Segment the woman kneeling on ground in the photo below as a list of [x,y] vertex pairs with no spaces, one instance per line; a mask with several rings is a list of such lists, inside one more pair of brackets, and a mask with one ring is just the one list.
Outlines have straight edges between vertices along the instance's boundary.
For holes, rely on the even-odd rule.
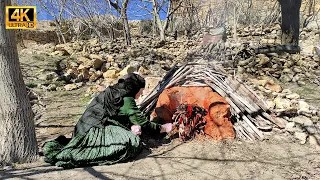
[[71,168],[83,166],[104,165],[109,165],[119,162],[123,162],[138,155],[142,149],[142,144],[139,136],[142,132],[159,133],[170,132],[172,129],[172,123],[162,125],[150,122],[138,108],[134,100],[140,97],[145,86],[145,81],[139,74],[130,73],[118,81],[118,83],[108,87],[96,97],[92,101],[88,106],[76,125],[74,130],[72,139],[69,142],[63,135],[54,140],[46,143],[43,149],[45,157],[45,161],[60,167],[67,168]]

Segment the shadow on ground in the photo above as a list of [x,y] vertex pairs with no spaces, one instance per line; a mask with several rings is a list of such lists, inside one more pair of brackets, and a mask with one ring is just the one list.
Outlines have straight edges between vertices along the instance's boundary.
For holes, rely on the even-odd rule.
[[4,179],[18,178],[19,179],[80,179],[214,179],[306,179],[315,179],[320,176],[320,153],[311,147],[290,142],[280,141],[276,140],[260,142],[252,142],[230,141],[214,142],[210,140],[195,140],[191,142],[182,143],[175,139],[171,144],[150,149],[151,154],[146,149],[134,160],[129,162],[106,166],[100,166],[63,170],[59,168],[42,163],[33,167],[27,167],[23,169],[14,169],[0,172],[0,177]]

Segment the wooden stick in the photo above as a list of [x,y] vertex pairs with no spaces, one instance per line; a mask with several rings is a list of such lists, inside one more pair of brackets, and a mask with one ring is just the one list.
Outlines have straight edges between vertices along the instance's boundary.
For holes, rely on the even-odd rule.
[[237,126],[244,136],[248,139],[252,141],[254,140],[247,134],[247,133],[243,128],[243,127],[241,123],[240,122],[238,126]]
[[249,95],[253,97],[252,98],[256,104],[260,106],[260,107],[266,111],[268,109],[266,103],[253,91],[245,84],[240,80],[238,79],[240,78],[234,77],[235,81],[240,84],[242,85],[241,91],[242,90],[248,94],[251,94]]
[[177,82],[182,79],[193,70],[192,66],[190,69],[185,72],[184,73],[184,74],[179,77],[180,78],[175,79],[168,84],[165,88],[169,88],[175,84]]
[[262,112],[262,115],[272,122],[280,128],[285,128],[285,124],[284,123],[280,121],[275,118],[274,118],[265,112]]

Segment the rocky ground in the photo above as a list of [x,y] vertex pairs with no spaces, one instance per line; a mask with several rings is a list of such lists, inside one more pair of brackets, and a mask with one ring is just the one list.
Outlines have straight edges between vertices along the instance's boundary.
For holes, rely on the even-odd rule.
[[317,179],[320,175],[319,141],[320,137],[320,86],[319,57],[313,56],[309,48],[319,33],[308,29],[304,30],[302,45],[303,52],[298,55],[291,55],[287,53],[277,54],[252,54],[252,49],[258,44],[273,43],[277,45],[278,41],[270,42],[279,32],[279,25],[265,28],[244,28],[239,30],[237,43],[229,37],[233,35],[228,34],[227,42],[216,45],[199,46],[199,38],[202,34],[192,40],[180,39],[176,41],[171,40],[165,43],[160,43],[146,37],[135,38],[131,47],[124,46],[123,40],[100,42],[94,39],[86,41],[56,45],[50,44],[42,45],[30,44],[29,48],[20,51],[20,61],[25,81],[30,93],[31,103],[36,114],[35,121],[40,152],[43,143],[60,135],[71,135],[73,127],[96,91],[95,84],[110,85],[127,72],[138,71],[147,78],[147,93],[175,63],[180,63],[198,58],[197,54],[202,54],[201,62],[212,62],[213,56],[222,55],[216,60],[224,65],[228,72],[237,75],[266,102],[271,111],[284,121],[286,125],[284,129],[275,128],[270,132],[266,132],[266,140],[259,142],[253,142],[243,141],[238,139],[218,142],[206,139],[184,143],[174,140],[171,144],[156,147],[152,146],[155,142],[148,140],[144,151],[139,158],[130,162],[113,165],[69,170],[62,170],[43,163],[42,157],[36,164],[16,164],[13,169],[7,169],[0,172],[0,177],[6,179],[41,179],[45,178],[56,179],[167,179],[212,179],[212,177],[224,179]]

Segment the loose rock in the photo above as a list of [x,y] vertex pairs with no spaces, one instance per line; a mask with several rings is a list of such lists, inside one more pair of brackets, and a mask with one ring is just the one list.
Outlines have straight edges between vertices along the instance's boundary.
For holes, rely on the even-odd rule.
[[300,144],[305,144],[308,136],[306,133],[302,132],[295,132],[294,136],[298,139],[300,140]]
[[312,126],[313,124],[312,120],[309,118],[305,116],[298,116],[291,119],[291,120],[296,123],[300,124],[304,126]]
[[110,69],[111,70],[107,70],[104,74],[103,72],[103,77],[106,78],[114,78],[118,77],[117,72],[116,70]]
[[314,145],[319,146],[320,144],[320,142],[314,135],[310,135],[309,137],[309,141],[310,145]]
[[64,86],[65,90],[69,91],[77,89],[79,87],[75,84],[69,84]]

